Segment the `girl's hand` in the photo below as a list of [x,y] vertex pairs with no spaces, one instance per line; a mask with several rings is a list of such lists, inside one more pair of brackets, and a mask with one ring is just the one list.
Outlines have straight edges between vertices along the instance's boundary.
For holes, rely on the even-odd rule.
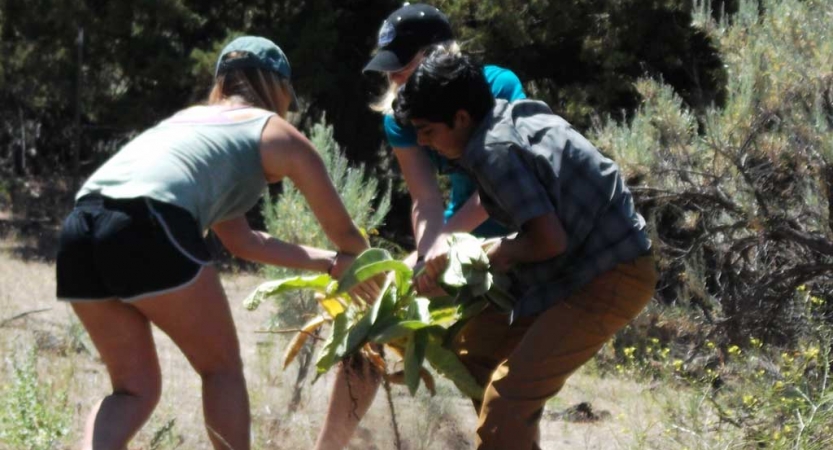
[[358,284],[350,291],[350,295],[357,297],[369,304],[373,303],[378,299],[382,292],[380,287],[384,284],[385,278],[385,274],[381,274],[366,280]]
[[327,273],[334,279],[339,279],[354,261],[357,256],[354,255],[338,252],[335,256],[329,269]]
[[[350,295],[357,297],[368,303],[373,303],[379,296],[381,292],[381,285],[384,281],[384,274],[370,279],[358,284],[350,291]],[[336,254],[333,264],[328,272],[331,277],[335,279],[339,279],[355,260],[356,256],[340,252]]]
[[424,265],[423,270],[415,279],[416,288],[418,293],[428,296],[433,296],[443,292],[437,283],[437,281],[444,271],[448,263],[448,258],[447,253],[440,253],[440,254],[426,258]]

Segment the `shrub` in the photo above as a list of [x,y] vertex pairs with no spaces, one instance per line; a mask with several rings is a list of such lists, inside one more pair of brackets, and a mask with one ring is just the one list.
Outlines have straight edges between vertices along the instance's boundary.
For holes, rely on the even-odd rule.
[[618,161],[631,182],[638,205],[653,226],[653,238],[663,274],[658,291],[662,304],[656,305],[619,335],[599,358],[601,370],[665,380],[697,394],[660,398],[666,409],[664,435],[652,443],[654,448],[729,448],[830,449],[833,418],[833,391],[830,382],[833,317],[831,272],[833,268],[833,44],[833,2],[817,0],[740,0],[736,15],[715,18],[708,0],[695,1],[693,22],[716,42],[728,76],[725,105],[695,112],[662,80],[642,79],[636,86],[644,102],[627,124],[608,118],[595,120],[595,142]]
[[[333,136],[333,128],[323,119],[309,130],[310,140],[322,156],[329,175],[349,214],[359,228],[372,238],[377,235],[376,228],[380,226],[390,208],[391,187],[381,188],[377,179],[367,177],[363,166],[350,167]],[[330,243],[302,195],[289,180],[284,180],[282,193],[276,198],[266,197],[263,213],[267,231],[281,240],[324,248],[331,247]],[[299,327],[317,312],[317,303],[311,292],[293,292],[288,294],[291,298],[279,303],[270,321],[269,329]],[[302,387],[309,372],[313,354],[314,339],[305,345],[298,357],[300,364],[289,412],[299,406]],[[298,274],[295,270],[269,266],[264,268],[264,276],[270,279],[281,278]]]
[[11,384],[4,387],[0,408],[0,442],[5,442],[15,448],[38,450],[54,449],[60,439],[68,433],[68,422],[72,412],[68,409],[66,391],[56,391],[50,382],[44,382],[37,373],[37,352],[33,349],[23,356],[12,355],[10,362],[12,371]]
[[807,285],[819,296],[827,298],[833,290],[828,275],[833,268],[833,215],[833,56],[833,20],[833,4],[826,1],[768,0],[761,2],[743,0],[736,15],[713,20],[709,1],[695,3],[695,24],[715,39],[729,76],[725,105],[694,114],[671,88],[656,80],[642,79],[636,86],[643,98],[642,106],[628,124],[609,119],[596,121],[595,140],[602,149],[614,155],[630,178],[639,206],[655,227],[655,247],[660,254],[663,273],[661,297],[666,303],[680,302],[694,305],[717,327],[726,342],[746,345],[746,337],[753,334],[767,343],[796,344],[807,326],[807,318],[797,315],[792,294],[799,285]]
[[[310,131],[310,139],[323,158],[329,174],[350,216],[362,231],[373,237],[390,208],[390,187],[381,190],[377,179],[366,177],[363,165],[350,167],[333,136],[333,129],[323,118],[319,123],[315,124]],[[267,197],[263,213],[268,232],[281,240],[324,248],[330,247],[331,245],[302,195],[289,180],[284,180],[282,193],[275,198]],[[305,320],[304,314],[314,312],[317,306],[311,295],[304,295],[290,302],[283,302],[284,305],[294,304],[299,307],[278,313],[277,319],[289,326],[300,326]],[[268,266],[264,268],[264,276],[271,279],[295,275],[297,271],[279,267]]]

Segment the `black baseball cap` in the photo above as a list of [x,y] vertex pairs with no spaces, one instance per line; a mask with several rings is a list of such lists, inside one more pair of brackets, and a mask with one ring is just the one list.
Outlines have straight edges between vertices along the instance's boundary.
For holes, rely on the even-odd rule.
[[424,4],[411,4],[407,3],[389,15],[380,28],[377,47],[378,51],[365,67],[363,71],[395,72],[405,67],[421,49],[427,46],[453,39],[453,35],[448,18],[438,9],[432,6]]

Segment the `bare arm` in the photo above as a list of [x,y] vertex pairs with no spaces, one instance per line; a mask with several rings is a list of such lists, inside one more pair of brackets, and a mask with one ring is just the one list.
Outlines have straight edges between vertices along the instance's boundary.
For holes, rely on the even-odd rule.
[[398,161],[412,200],[411,216],[414,235],[418,254],[425,255],[434,243],[443,227],[443,215],[444,209],[443,198],[438,185],[434,167],[425,151],[417,147],[403,148],[394,147],[393,151]]
[[266,179],[273,183],[288,176],[305,198],[327,237],[332,241],[339,250],[356,255],[368,247],[368,243],[353,222],[326,171],[323,161],[307,138],[289,124],[278,117],[272,117],[263,132],[261,152]]
[[441,233],[448,234],[455,232],[470,232],[476,228],[489,218],[488,214],[481,204],[479,195],[476,191],[466,202],[463,206],[459,208],[451,218],[444,225],[441,230]]
[[[266,233],[252,230],[244,217],[239,217],[215,224],[212,228],[226,248],[235,256],[251,261],[285,267],[322,272],[327,272],[336,257],[336,253],[332,251],[288,243],[275,238]],[[339,262],[339,266],[343,266],[351,258],[345,255]]]
[[543,261],[558,256],[567,249],[567,235],[560,220],[555,213],[551,212],[527,221],[523,226],[522,232],[512,239],[502,239],[488,251],[491,265],[499,271],[505,271],[516,264]]
[[[444,255],[449,250],[447,238],[451,233],[458,232],[470,232],[476,228],[488,218],[488,214],[481,204],[479,195],[476,191],[466,202],[443,226],[439,232],[428,250],[420,252],[419,255],[413,253],[406,258],[405,262],[416,269],[420,267],[417,256],[421,255],[427,260],[435,258],[440,255]],[[431,295],[433,287],[429,284],[422,285],[422,283],[427,281],[423,279],[417,279],[417,288],[426,295]]]
[[[551,212],[527,221],[523,226],[522,231],[515,239],[503,239],[489,249],[488,254],[491,265],[498,271],[502,272],[519,263],[535,262],[550,259],[564,252],[567,246],[567,235],[559,219],[554,213]],[[417,281],[420,290],[429,290],[436,288],[436,281],[445,269],[448,260],[446,252],[432,257],[426,260],[424,273]]]

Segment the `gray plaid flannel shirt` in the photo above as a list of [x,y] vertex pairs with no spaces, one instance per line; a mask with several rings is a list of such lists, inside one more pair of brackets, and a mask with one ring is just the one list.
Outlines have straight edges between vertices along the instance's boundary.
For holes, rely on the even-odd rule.
[[649,251],[651,244],[645,231],[645,221],[635,210],[632,198],[614,162],[607,158],[544,103],[531,100],[523,100],[510,103],[499,99],[494,109],[482,122],[469,141],[462,157],[455,162],[470,173],[477,183],[482,203],[490,216],[510,229],[521,232],[524,222],[553,211],[562,223],[568,236],[567,250],[562,254],[547,261],[518,265],[509,273],[515,282],[514,292],[519,299],[512,318],[538,314],[616,265],[633,260]]

